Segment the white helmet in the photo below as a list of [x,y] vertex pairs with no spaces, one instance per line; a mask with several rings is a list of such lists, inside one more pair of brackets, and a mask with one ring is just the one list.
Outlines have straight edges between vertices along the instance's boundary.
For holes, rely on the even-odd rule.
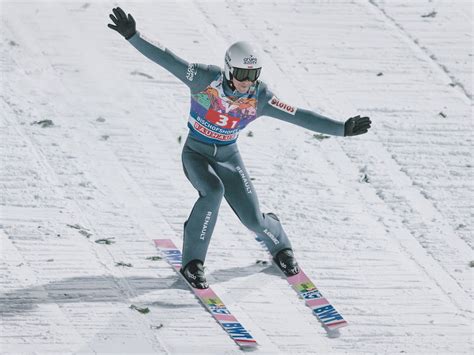
[[249,43],[244,41],[240,41],[231,45],[227,50],[225,54],[225,66],[224,73],[227,80],[232,80],[232,77],[240,81],[248,80],[253,81],[257,80],[260,74],[262,67],[262,57],[259,51]]

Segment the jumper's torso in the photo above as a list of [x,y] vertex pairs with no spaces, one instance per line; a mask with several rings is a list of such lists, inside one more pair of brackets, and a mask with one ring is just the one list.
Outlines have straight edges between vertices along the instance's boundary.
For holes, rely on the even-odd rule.
[[242,94],[230,88],[220,67],[213,65],[190,63],[176,55],[171,51],[160,44],[146,39],[138,32],[127,40],[144,55],[167,70],[189,87],[191,95],[191,105],[188,126],[192,137],[206,143],[220,145],[226,145],[235,142],[241,130],[257,118],[261,116],[267,116],[291,123],[313,131],[339,136],[344,136],[344,123],[321,115],[310,110],[299,108],[285,103],[278,99],[263,81],[257,80],[248,93]]
[[258,82],[250,88],[250,90],[246,95],[241,97],[229,96],[224,91],[223,79],[223,74],[219,73],[217,77],[203,90],[197,93],[191,95],[191,102],[190,113],[188,121],[188,126],[193,137],[207,143],[220,145],[233,143],[237,140],[240,130],[257,118],[257,112]]

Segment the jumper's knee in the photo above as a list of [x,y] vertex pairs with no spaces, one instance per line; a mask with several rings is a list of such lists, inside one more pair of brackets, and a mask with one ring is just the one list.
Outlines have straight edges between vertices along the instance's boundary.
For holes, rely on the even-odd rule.
[[[271,213],[263,213],[259,215],[255,215],[247,218],[244,222],[245,226],[249,229],[253,231],[258,233],[263,231],[267,228],[275,225],[275,220],[279,225],[279,219],[274,213],[270,212]],[[271,218],[273,219],[273,223],[266,221],[267,218]]]
[[245,225],[247,228],[256,233],[262,232],[265,228],[265,224],[263,214],[257,215],[259,214],[251,216],[250,216],[245,219],[245,221],[242,221]]
[[276,214],[272,213],[274,212],[268,212],[270,213],[266,213],[265,215],[270,217],[276,220],[276,221],[280,221]]

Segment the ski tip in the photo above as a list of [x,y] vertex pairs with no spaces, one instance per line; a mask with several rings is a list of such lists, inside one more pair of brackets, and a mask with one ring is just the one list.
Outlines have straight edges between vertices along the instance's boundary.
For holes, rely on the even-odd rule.
[[157,247],[162,248],[172,248],[172,249],[176,248],[175,244],[169,239],[155,239],[153,241]]

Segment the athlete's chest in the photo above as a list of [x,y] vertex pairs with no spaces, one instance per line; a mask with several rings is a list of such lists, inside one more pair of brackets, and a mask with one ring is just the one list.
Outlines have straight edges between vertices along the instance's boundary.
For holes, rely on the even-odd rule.
[[248,95],[241,97],[235,97],[227,95],[224,90],[221,76],[211,83],[202,91],[196,94],[192,95],[192,110],[199,114],[200,117],[217,126],[224,129],[230,129],[243,128],[249,123],[257,118],[257,95],[258,87],[253,88]]

